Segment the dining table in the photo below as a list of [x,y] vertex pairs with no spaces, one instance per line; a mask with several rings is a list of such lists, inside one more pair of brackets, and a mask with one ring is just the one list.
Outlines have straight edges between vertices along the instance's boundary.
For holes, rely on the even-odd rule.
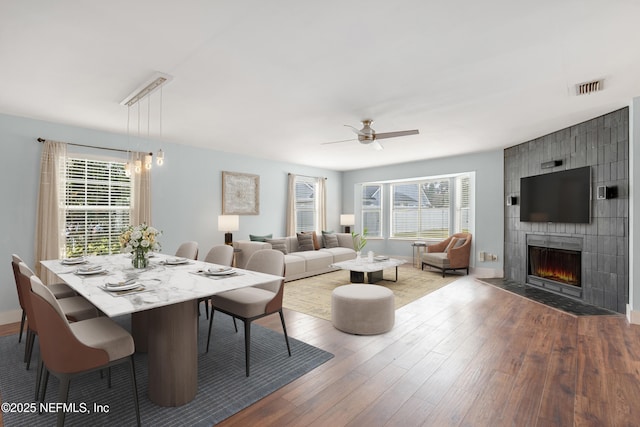
[[40,261],[43,267],[53,273],[91,303],[105,316],[114,317],[130,314],[136,351],[146,351],[148,355],[148,394],[151,401],[160,406],[181,406],[194,399],[197,391],[198,349],[198,300],[226,291],[283,280],[284,277],[157,253],[150,256],[147,268],[133,268],[131,254],[103,255]]

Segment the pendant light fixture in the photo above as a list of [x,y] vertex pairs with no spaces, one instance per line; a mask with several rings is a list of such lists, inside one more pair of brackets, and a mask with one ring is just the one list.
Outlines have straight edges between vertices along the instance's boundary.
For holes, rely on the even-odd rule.
[[[123,100],[121,104],[127,106],[127,132],[128,142],[130,146],[130,119],[131,107],[136,104],[138,109],[138,137],[140,137],[140,128],[141,124],[140,117],[140,101],[147,98],[147,140],[150,140],[151,110],[151,102],[150,95],[160,87],[159,106],[159,138],[162,139],[162,86],[173,78],[169,75],[157,72],[149,82],[142,85]],[[151,170],[153,163],[153,153],[149,152],[141,157],[138,153],[133,163],[133,169],[135,173],[141,173],[143,167],[147,170]],[[163,150],[159,149],[156,156],[156,164],[161,167],[164,163],[165,157]],[[130,175],[131,171],[131,166],[128,161],[125,167],[125,173]]]

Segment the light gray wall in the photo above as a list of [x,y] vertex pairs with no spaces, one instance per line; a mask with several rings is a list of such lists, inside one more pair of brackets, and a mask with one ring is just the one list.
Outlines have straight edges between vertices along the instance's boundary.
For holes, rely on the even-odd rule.
[[[18,253],[31,266],[34,261],[34,232],[40,158],[42,144],[35,141],[39,137],[73,143],[156,152],[161,147],[165,152],[165,166],[152,168],[152,208],[153,224],[164,232],[161,241],[163,253],[173,253],[182,241],[195,240],[199,242],[201,259],[211,246],[224,242],[224,232],[217,231],[217,217],[221,212],[221,171],[229,171],[256,174],[260,176],[260,216],[240,216],[240,230],[233,233],[234,240],[247,239],[249,234],[265,234],[284,235],[287,183],[287,173],[327,177],[328,229],[338,229],[342,197],[342,173],[232,154],[155,141],[128,140],[126,136],[24,118],[0,115],[0,139],[4,153],[0,158],[0,169],[3,204],[0,210],[0,259],[6,260],[5,268],[0,269],[0,321],[4,314],[19,308],[12,271],[9,266],[11,253]],[[93,150],[105,154],[104,150]]]
[[[385,180],[396,180],[475,171],[475,230],[473,241],[472,265],[479,270],[485,270],[488,275],[491,271],[501,275],[503,267],[503,224],[504,220],[503,179],[503,150],[495,150],[486,152],[379,167],[345,172],[343,178],[342,203],[346,213],[356,212],[354,189],[358,184]],[[372,250],[377,253],[408,257],[412,257],[411,241],[392,239],[385,240],[370,240],[364,251]],[[476,257],[479,250],[498,255],[498,261],[478,262]]]

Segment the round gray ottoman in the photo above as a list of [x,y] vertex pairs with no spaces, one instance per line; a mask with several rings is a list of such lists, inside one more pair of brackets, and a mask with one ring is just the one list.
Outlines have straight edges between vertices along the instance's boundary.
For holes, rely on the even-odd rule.
[[369,284],[352,284],[337,287],[332,293],[331,306],[332,323],[338,329],[344,332],[360,335],[367,335],[380,334],[391,330],[394,324],[395,316],[394,296],[391,290],[382,286]]

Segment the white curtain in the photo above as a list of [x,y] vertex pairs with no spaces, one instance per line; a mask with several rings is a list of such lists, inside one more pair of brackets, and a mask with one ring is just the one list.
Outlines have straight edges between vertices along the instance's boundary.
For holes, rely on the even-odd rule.
[[37,209],[35,239],[35,272],[46,285],[55,281],[55,274],[42,274],[40,260],[58,259],[64,256],[65,250],[65,224],[64,205],[67,144],[60,142],[46,140],[43,145],[40,174],[40,182]]
[[288,178],[288,198],[286,216],[286,230],[287,236],[296,236],[296,228],[295,205],[295,187],[296,175],[289,173]]
[[326,178],[321,177],[317,179],[318,195],[317,193],[318,201],[318,224],[319,230],[316,231],[320,232],[326,229]]
[[[135,226],[144,223],[152,226],[151,209],[151,172],[145,168],[144,163],[139,174],[132,170],[131,176],[132,186],[132,195],[130,217],[130,223]],[[131,165],[135,164],[136,157],[143,162],[145,153],[131,153],[129,161]]]

